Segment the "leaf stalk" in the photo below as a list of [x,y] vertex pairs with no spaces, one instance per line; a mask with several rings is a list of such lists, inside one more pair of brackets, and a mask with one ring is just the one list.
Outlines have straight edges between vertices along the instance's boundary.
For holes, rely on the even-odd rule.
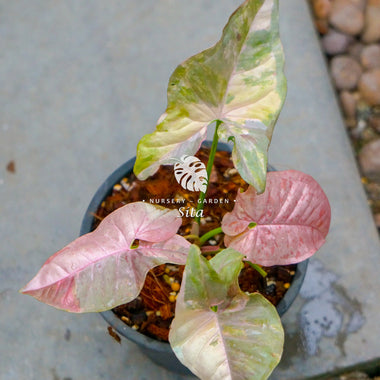
[[199,242],[200,246],[203,246],[208,240],[214,236],[219,234],[223,232],[221,227],[219,227],[209,231],[203,235],[199,238]]
[[266,277],[267,276],[267,272],[263,270],[260,266],[251,262],[247,260],[246,262],[254,269],[263,277]]
[[[199,211],[203,210],[204,205],[204,201],[208,188],[211,175],[211,173],[217,149],[218,139],[218,129],[222,122],[221,120],[216,120],[216,125],[211,148],[209,158],[206,169],[208,178],[206,190],[205,192],[201,192],[198,201],[196,212],[197,215],[198,215],[202,214]],[[201,216],[196,216],[194,220],[199,226],[200,223],[200,217]]]

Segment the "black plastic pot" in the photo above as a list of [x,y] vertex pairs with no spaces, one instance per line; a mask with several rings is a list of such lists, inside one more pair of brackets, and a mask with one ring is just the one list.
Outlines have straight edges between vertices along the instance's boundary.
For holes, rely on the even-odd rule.
[[[105,312],[100,313],[105,320],[121,335],[137,344],[142,351],[153,361],[157,364],[164,367],[169,370],[183,374],[192,374],[176,357],[168,343],[158,341],[136,331],[131,328],[123,322],[110,310]],[[135,162],[135,157],[122,165],[112,173],[100,187],[95,194],[90,203],[83,219],[80,231],[81,235],[91,232],[94,221],[93,215],[98,209],[103,200],[112,192],[113,186],[131,173]],[[284,297],[277,306],[277,311],[281,317],[289,308],[298,294],[305,276],[308,263],[308,260],[297,264],[297,269],[291,285]],[[218,144],[218,150],[222,150],[231,151],[230,145],[225,144]],[[210,142],[206,141],[203,145],[210,146]],[[268,170],[272,171],[275,169],[271,168]]]

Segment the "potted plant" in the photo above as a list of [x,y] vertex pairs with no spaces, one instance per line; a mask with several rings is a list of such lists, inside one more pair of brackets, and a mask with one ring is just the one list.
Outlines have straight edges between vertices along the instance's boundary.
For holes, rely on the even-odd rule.
[[[83,235],[49,258],[34,278],[21,291],[41,301],[70,312],[96,312],[108,310],[137,299],[148,272],[157,266],[168,263],[185,265],[182,281],[176,298],[175,317],[171,325],[169,339],[172,349],[180,361],[201,379],[266,379],[281,359],[284,333],[276,308],[259,293],[245,293],[239,288],[238,277],[245,263],[263,274],[261,266],[294,264],[305,260],[317,251],[324,242],[330,223],[330,207],[326,196],[316,181],[306,174],[293,170],[267,173],[267,152],[274,126],[285,99],[286,81],[283,71],[284,58],[278,30],[278,0],[246,0],[233,14],[225,27],[220,41],[214,46],[192,57],[177,67],[169,80],[167,109],[159,120],[155,132],[142,138],[138,146],[134,172],[140,180],[146,180],[164,165],[174,165],[174,175],[181,186],[199,195],[197,207],[186,210],[167,208],[140,200],[119,208],[106,217],[93,232]],[[219,227],[200,235],[208,186],[211,181],[214,158],[219,141],[232,143],[232,164],[249,187],[238,194],[233,209],[225,214]],[[211,127],[214,133],[206,168],[195,156]],[[177,233],[184,217],[193,217],[191,232],[186,238]],[[204,251],[203,244],[216,235],[223,237],[220,249]]]

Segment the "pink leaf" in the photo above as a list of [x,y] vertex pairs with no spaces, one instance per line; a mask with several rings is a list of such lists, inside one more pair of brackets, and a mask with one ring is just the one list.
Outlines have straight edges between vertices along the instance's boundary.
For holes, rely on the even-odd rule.
[[[153,267],[167,262],[179,264],[185,264],[190,243],[176,233],[182,221],[177,210],[171,210],[140,202],[129,204],[115,211],[104,219],[95,231],[80,237],[48,259],[38,273],[21,291],[32,296],[41,301],[58,308],[73,312],[79,312],[100,311],[109,309],[130,301],[137,297],[144,283],[147,272]],[[138,238],[137,248],[132,248]]]
[[266,266],[291,264],[305,260],[317,251],[325,241],[329,228],[331,216],[330,206],[327,197],[317,182],[310,176],[297,171],[272,172],[268,173],[266,189],[263,194],[257,195],[254,187],[249,187],[246,192],[238,194],[236,203],[232,212],[225,215],[222,222],[222,228],[225,233],[225,244],[247,256],[249,261]]

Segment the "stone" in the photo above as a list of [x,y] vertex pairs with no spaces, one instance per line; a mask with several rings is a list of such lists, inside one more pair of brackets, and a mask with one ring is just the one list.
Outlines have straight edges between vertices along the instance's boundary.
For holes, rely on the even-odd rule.
[[360,34],[364,26],[364,15],[362,11],[354,4],[349,0],[335,0],[332,5],[329,20],[332,25],[344,33],[352,35],[356,35]]
[[[374,130],[368,127],[368,123],[364,120],[360,120],[358,124],[358,127],[361,139],[363,142],[367,142],[377,138],[377,134],[374,131]],[[362,130],[360,129],[363,125],[363,129]]]
[[321,19],[325,19],[329,16],[331,9],[331,1],[329,0],[313,0],[312,5],[313,10],[316,18]]
[[380,133],[380,115],[371,115],[368,120],[369,126],[379,133]]
[[358,87],[361,95],[364,100],[371,106],[380,105],[380,69],[374,69],[363,73],[359,81]]
[[314,22],[316,30],[322,35],[324,35],[329,32],[329,27],[327,19],[315,19]]
[[[365,46],[361,52],[360,61],[364,69],[372,69],[379,68],[380,66],[380,44],[373,44],[371,45]],[[379,21],[379,29],[380,27],[380,19]]]
[[348,129],[353,129],[357,127],[357,120],[354,118],[346,118],[345,120],[345,124]]
[[380,179],[380,138],[372,141],[365,145],[359,153],[359,162],[364,175],[369,178],[375,180]]
[[347,51],[348,47],[353,41],[353,37],[349,35],[339,32],[331,28],[328,33],[322,38],[322,46],[325,52],[330,55],[335,55],[344,53]]
[[360,64],[354,59],[346,55],[334,57],[331,62],[331,72],[333,80],[338,90],[352,90],[356,88],[361,75],[362,71]]
[[379,183],[372,181],[368,181],[368,179],[366,180],[365,187],[366,191],[370,199],[374,201],[380,201],[380,183]]
[[361,43],[359,42],[355,42],[349,46],[348,49],[348,54],[352,57],[356,59],[357,61],[361,61],[360,60],[361,53],[364,47],[365,46]]
[[377,228],[380,229],[380,213],[378,213],[374,215],[374,217],[375,223]]
[[376,1],[377,2],[369,2],[365,12],[365,26],[362,35],[362,40],[366,43],[373,43],[380,40],[380,22],[379,24],[380,16],[380,2]]
[[367,0],[349,0],[349,2],[360,10],[362,11],[365,10],[367,4]]
[[350,119],[355,119],[356,116],[357,98],[354,94],[348,91],[342,91],[340,94],[340,99],[345,116],[349,118]]

